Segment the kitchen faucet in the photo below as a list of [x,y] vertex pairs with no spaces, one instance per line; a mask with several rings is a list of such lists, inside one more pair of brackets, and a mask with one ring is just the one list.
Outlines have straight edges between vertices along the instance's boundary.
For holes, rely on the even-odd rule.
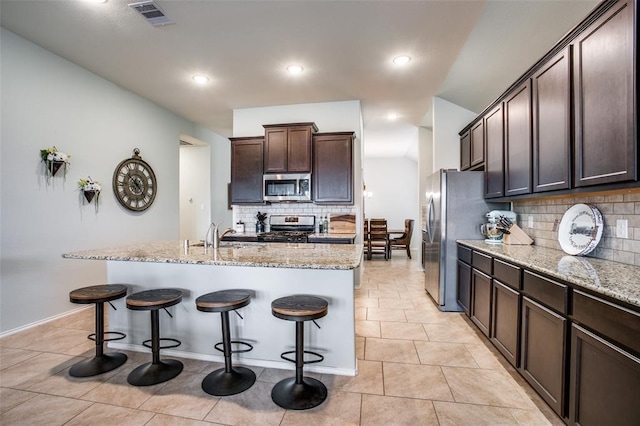
[[[205,249],[210,246],[213,246],[213,248],[218,250],[221,238],[230,233],[234,233],[236,232],[233,228],[229,228],[224,231],[221,236],[219,233],[219,226],[224,222],[214,223],[212,222],[207,231],[205,238]],[[208,236],[211,231],[211,244],[208,244]]]

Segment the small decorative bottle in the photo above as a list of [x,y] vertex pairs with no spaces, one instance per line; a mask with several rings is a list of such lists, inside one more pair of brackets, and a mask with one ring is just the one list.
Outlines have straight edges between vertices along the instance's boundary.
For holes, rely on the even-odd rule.
[[329,232],[329,227],[328,216],[325,216],[323,222],[323,232],[324,234],[328,234]]
[[319,234],[323,234],[324,232],[324,219],[321,215],[318,225],[318,232]]

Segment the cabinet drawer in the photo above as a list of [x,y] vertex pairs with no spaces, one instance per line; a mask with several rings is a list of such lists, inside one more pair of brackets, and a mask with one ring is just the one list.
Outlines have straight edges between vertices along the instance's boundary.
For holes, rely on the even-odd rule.
[[521,268],[500,260],[498,259],[494,259],[494,274],[493,272],[494,277],[502,283],[514,289],[519,290],[521,289]]
[[472,260],[472,250],[469,248],[461,245],[457,245],[457,257],[462,261],[468,264],[471,264]]
[[610,339],[623,345],[640,354],[640,314],[609,302],[587,294],[575,289],[573,295],[573,317],[574,321],[578,322]]
[[525,270],[523,280],[523,291],[532,298],[555,310],[560,313],[567,314],[567,285],[560,283]]
[[491,256],[478,252],[474,250],[472,254],[472,265],[477,269],[489,275],[492,275],[492,260]]

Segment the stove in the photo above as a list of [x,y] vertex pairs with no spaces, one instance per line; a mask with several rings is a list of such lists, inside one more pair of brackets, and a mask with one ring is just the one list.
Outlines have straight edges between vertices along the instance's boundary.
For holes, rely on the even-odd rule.
[[267,242],[307,243],[309,234],[314,232],[315,228],[315,216],[309,215],[272,215],[269,219],[270,231],[258,234],[258,241]]

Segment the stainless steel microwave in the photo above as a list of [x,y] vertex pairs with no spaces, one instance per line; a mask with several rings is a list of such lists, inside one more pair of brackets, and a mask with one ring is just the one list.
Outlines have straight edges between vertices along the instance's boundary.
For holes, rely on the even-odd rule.
[[263,199],[266,201],[286,201],[311,202],[311,174],[265,174],[263,177]]

